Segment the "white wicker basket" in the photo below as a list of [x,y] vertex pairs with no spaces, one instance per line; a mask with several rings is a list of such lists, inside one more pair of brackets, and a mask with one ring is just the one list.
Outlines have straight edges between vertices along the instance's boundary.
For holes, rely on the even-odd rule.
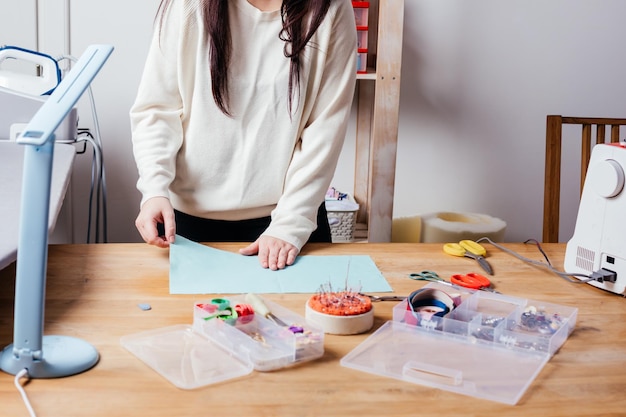
[[354,234],[356,226],[356,220],[359,206],[351,196],[348,196],[348,198],[343,200],[326,200],[326,206],[328,219],[331,231],[332,241],[333,243],[340,242],[350,242],[354,240]]

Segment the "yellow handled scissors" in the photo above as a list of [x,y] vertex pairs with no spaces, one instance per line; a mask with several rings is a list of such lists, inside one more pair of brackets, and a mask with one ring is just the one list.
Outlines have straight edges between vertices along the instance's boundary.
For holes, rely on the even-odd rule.
[[472,240],[462,240],[458,243],[448,243],[444,244],[443,249],[445,253],[455,256],[472,258],[476,260],[479,264],[488,274],[493,275],[493,271],[490,265],[484,257],[486,250],[483,246]]

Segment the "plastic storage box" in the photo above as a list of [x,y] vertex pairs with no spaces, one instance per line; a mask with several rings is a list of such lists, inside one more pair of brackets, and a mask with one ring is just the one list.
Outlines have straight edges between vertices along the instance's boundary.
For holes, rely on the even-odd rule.
[[362,74],[366,73],[367,71],[367,53],[365,52],[357,52],[357,73]]
[[[198,302],[194,306],[194,315],[193,328],[197,333],[205,336],[225,349],[253,365],[255,370],[264,371],[270,371],[289,366],[296,363],[307,361],[321,357],[324,352],[324,332],[319,328],[306,322],[305,318],[296,314],[281,306],[268,300],[263,300],[272,313],[286,324],[286,327],[258,314],[252,315],[250,320],[240,316],[234,325],[230,324],[223,320],[207,318],[207,313],[201,306],[207,303]],[[248,303],[243,297],[227,298],[231,305],[244,304]]]
[[369,11],[369,6],[370,6],[368,1],[352,1],[353,9],[354,9],[355,21],[357,27],[368,27]]
[[453,297],[459,302],[455,309],[443,317],[434,316],[426,320],[415,317],[406,300],[394,307],[393,320],[385,324],[341,360],[342,365],[348,367],[409,382],[508,404],[516,404],[543,367],[566,340],[575,327],[578,309],[534,300],[521,299],[483,291],[469,291],[430,282],[425,288],[434,288],[455,293]]
[[[321,357],[324,352],[324,334],[322,330],[306,323],[304,318],[277,304],[264,299],[263,301],[274,315],[293,328],[286,327],[258,314],[248,316],[238,323],[226,321],[218,318],[211,318],[202,307],[211,301],[194,303],[193,324],[171,326],[121,337],[121,345],[177,387],[184,389],[192,389],[248,375],[254,370],[261,371],[274,370]],[[221,298],[233,305],[245,302],[244,297]]]
[[369,8],[369,2],[365,1],[352,1],[354,11],[356,28],[357,30],[357,73],[366,73],[367,64],[368,42],[368,30]]

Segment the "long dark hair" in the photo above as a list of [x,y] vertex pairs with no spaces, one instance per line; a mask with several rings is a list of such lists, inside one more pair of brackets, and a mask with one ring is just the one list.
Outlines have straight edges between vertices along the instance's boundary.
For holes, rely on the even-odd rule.
[[[291,112],[295,92],[299,92],[301,55],[313,35],[325,17],[330,5],[331,0],[283,0],[281,6],[282,30],[278,35],[281,40],[285,42],[284,55],[290,59],[290,74],[288,86],[289,108]],[[217,105],[223,113],[230,116],[228,92],[228,68],[232,51],[228,14],[228,0],[200,0],[200,5],[210,45],[209,58],[213,96]],[[161,0],[157,14],[160,18],[161,25],[165,12],[173,0]]]

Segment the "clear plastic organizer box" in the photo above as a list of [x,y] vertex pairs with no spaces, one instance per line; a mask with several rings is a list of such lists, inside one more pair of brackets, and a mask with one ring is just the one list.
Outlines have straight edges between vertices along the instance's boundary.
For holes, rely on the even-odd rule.
[[[324,334],[322,330],[308,324],[304,318],[277,304],[263,298],[263,301],[273,314],[289,326],[287,327],[277,324],[272,320],[257,314],[249,316],[245,319],[230,323],[218,318],[209,319],[206,313],[200,306],[211,301],[193,303],[193,325],[182,324],[142,332],[121,337],[121,345],[162,376],[176,386],[183,389],[193,389],[247,375],[255,371],[270,371],[322,357],[324,350]],[[243,296],[236,296],[231,298],[221,298],[233,304],[246,303]]]
[[[206,313],[199,306],[202,302],[194,304],[194,315],[193,328],[197,333],[205,336],[228,351],[252,364],[255,370],[262,371],[269,371],[289,366],[296,363],[307,361],[321,357],[324,352],[324,332],[320,329],[307,323],[303,317],[294,313],[290,310],[268,300],[263,300],[272,313],[286,324],[296,330],[295,332],[288,327],[284,327],[265,317],[255,314],[251,321],[239,320],[234,326],[222,320],[206,319]],[[243,297],[228,298],[232,305],[246,302]]]
[[449,293],[455,300],[456,307],[443,317],[433,316],[427,319],[420,318],[409,309],[407,299],[393,308],[393,320],[386,323],[340,361],[343,366],[375,374],[471,396],[509,404],[516,404],[550,358],[563,344],[574,329],[578,309],[536,300],[523,299],[484,291],[473,291],[430,282],[425,288],[433,288]]

